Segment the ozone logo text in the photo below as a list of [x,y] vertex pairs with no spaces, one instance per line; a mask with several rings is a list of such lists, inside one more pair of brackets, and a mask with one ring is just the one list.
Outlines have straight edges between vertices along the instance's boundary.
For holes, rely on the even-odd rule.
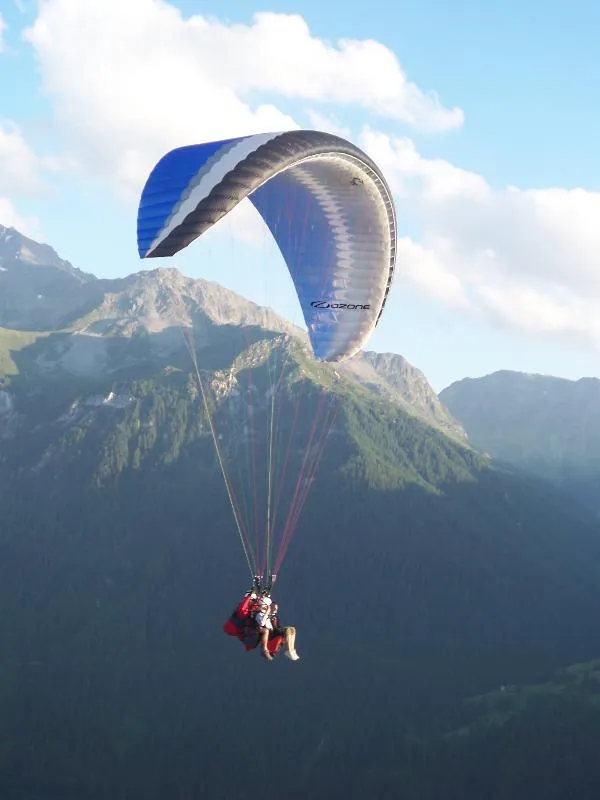
[[316,309],[348,310],[370,310],[370,304],[359,304],[337,303],[331,303],[327,301],[312,301],[310,306]]

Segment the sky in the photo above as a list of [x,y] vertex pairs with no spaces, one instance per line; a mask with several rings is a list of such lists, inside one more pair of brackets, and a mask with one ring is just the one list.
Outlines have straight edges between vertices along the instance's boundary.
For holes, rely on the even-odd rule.
[[339,133],[367,152],[383,171],[394,193],[398,223],[398,257],[392,294],[367,349],[399,353],[424,372],[437,392],[458,379],[509,369],[567,377],[600,376],[600,106],[599,3],[595,0],[507,0],[502,4],[440,0],[375,0],[356,4],[334,0],[203,1],[181,0],[0,0],[0,222],[51,245],[74,265],[99,277],[116,277],[159,266],[176,266],[189,277],[212,279],[301,323],[300,309],[282,259],[248,202],[173,259],[139,260],[136,239],[137,202],[147,176],[158,159],[173,147],[254,133],[311,127]]

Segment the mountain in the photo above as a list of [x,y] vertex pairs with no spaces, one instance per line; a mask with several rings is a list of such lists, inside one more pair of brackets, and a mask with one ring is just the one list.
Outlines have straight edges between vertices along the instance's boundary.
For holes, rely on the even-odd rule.
[[[41,345],[35,356],[43,360],[46,367],[57,366],[79,375],[120,369],[125,347],[128,361],[166,356],[181,347],[181,327],[193,325],[197,336],[205,329],[212,337],[217,326],[240,326],[288,334],[308,346],[307,334],[267,308],[261,307],[212,282],[187,278],[174,268],[143,271],[122,279],[102,280],[80,270],[60,258],[52,248],[27,238],[14,229],[0,226],[0,327],[25,332],[54,333],[49,351]],[[465,433],[441,405],[423,374],[401,357],[365,352],[340,367],[340,371],[439,429],[461,440],[465,439]],[[0,359],[8,357],[0,334]],[[4,339],[14,343],[16,336],[5,332]],[[143,350],[150,346],[153,352]]]
[[[435,742],[467,697],[508,685],[540,682],[562,665],[594,658],[598,652],[600,528],[595,517],[544,482],[501,467],[426,421],[427,391],[409,387],[411,375],[394,376],[394,357],[363,356],[372,372],[313,362],[303,336],[274,314],[207,282],[190,281],[174,271],[157,270],[114,281],[82,280],[78,301],[63,312],[59,329],[0,329],[0,733],[0,795],[7,800],[28,797],[92,798],[248,797],[264,786],[288,797],[394,797],[426,785],[420,763],[410,755]],[[222,633],[222,624],[249,582],[234,511],[253,534],[262,535],[270,474],[275,482],[270,506],[276,538],[287,531],[283,521],[299,496],[306,500],[275,587],[285,623],[297,625],[301,662],[268,664]]]
[[38,243],[24,236],[13,228],[7,228],[0,225],[0,327],[22,330],[51,330],[62,325],[64,317],[82,304],[82,288],[95,280],[93,276],[82,272],[60,258],[50,246]]
[[451,416],[429,384],[424,374],[400,355],[388,353],[381,354],[367,351],[362,354],[362,358],[351,360],[346,367],[347,371],[365,385],[393,401],[400,402],[406,410],[417,415],[423,420],[432,424],[448,435],[466,443],[467,437],[460,423]]
[[585,378],[575,381],[548,376],[502,371],[477,379],[466,379],[452,384],[440,394],[440,398],[464,427],[473,446],[497,458],[550,480],[600,510],[600,379]]

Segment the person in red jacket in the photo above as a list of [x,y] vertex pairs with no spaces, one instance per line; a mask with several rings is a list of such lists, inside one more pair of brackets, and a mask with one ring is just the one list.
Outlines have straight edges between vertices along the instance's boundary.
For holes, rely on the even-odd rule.
[[279,621],[277,604],[273,604],[269,592],[257,590],[256,580],[252,589],[246,593],[223,627],[226,634],[236,637],[243,643],[247,651],[254,649],[260,644],[263,657],[271,662],[283,645],[286,645],[285,655],[292,660],[297,661],[299,657],[295,649],[296,630],[293,626],[282,627]]

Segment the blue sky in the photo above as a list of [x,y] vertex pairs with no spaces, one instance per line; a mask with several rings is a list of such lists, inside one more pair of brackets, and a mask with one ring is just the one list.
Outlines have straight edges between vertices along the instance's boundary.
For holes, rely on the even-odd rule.
[[[401,242],[394,293],[369,347],[401,353],[424,372],[437,390],[460,378],[506,368],[576,377],[599,374],[600,324],[596,319],[600,295],[600,170],[597,149],[600,111],[594,101],[600,79],[597,32],[600,28],[600,4],[593,2],[509,2],[495,5],[475,0],[353,4],[338,1],[252,4],[129,0],[124,11],[116,0],[48,0],[42,3],[2,0],[0,13],[5,23],[0,60],[0,224],[15,224],[49,243],[76,265],[99,276],[118,276],[149,267],[136,251],[136,192],[157,157],[177,144],[263,130],[288,117],[301,126],[313,126],[316,120],[339,127],[377,160],[395,190]],[[174,262],[188,275],[215,279],[299,322],[299,311],[283,266],[267,236],[252,228],[240,238],[233,224],[187,249]],[[418,94],[412,121],[401,111],[409,102],[400,80],[392,80],[380,57],[384,46]],[[375,40],[379,50],[361,49],[361,82],[341,40]],[[309,31],[287,25],[289,14],[301,15]],[[174,92],[165,110],[161,74]],[[190,15],[203,16],[209,35],[189,22]],[[212,30],[227,44],[211,53]],[[308,87],[301,79],[307,63],[315,70]],[[268,26],[256,23],[256,12],[270,12]],[[328,82],[330,72],[333,84],[348,85],[343,99]],[[438,94],[439,107],[428,101],[430,91]]]

